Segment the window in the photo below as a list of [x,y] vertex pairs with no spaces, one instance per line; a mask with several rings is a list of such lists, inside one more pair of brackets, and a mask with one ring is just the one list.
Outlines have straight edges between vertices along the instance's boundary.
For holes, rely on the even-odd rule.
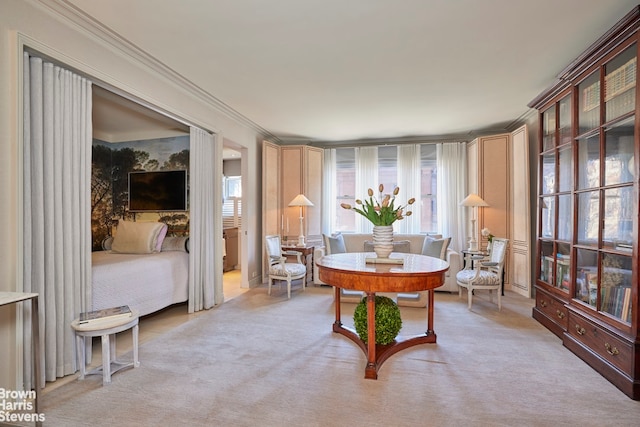
[[338,148],[336,151],[336,190],[337,201],[336,206],[336,231],[340,232],[355,231],[355,216],[353,212],[346,210],[341,207],[341,203],[345,203],[353,205],[356,198],[355,191],[356,164],[355,161],[355,148]]
[[[386,192],[391,192],[399,184],[398,173],[405,173],[417,177],[416,187],[420,189],[420,195],[403,192],[400,197],[400,203],[406,203],[408,198],[415,197],[420,213],[419,230],[411,230],[412,233],[434,231],[438,230],[437,205],[437,173],[436,144],[421,144],[420,149],[420,155],[419,170],[399,170],[398,147],[394,145],[382,146],[378,147],[378,159],[377,170],[378,182],[371,184],[373,189],[377,194],[377,184],[383,184]],[[356,194],[356,174],[359,167],[365,168],[369,165],[359,164],[355,148],[336,148],[336,177],[335,232],[361,232],[356,227],[356,213],[341,208],[342,202],[354,206],[356,198],[364,198],[367,194]]]
[[242,197],[241,178],[240,176],[230,176],[226,177],[223,177],[223,196],[225,199],[233,197],[238,197],[238,198]]
[[437,152],[435,144],[423,144],[420,148],[421,159],[420,166],[420,199],[421,207],[420,232],[438,231],[437,199],[436,197],[437,189]]
[[[391,193],[394,188],[398,186],[398,170],[397,166],[398,162],[397,155],[397,146],[384,146],[378,148],[378,182],[371,185],[383,184],[386,193]],[[407,197],[411,197],[403,192],[404,198],[400,199],[401,202],[405,202]],[[378,190],[374,188],[374,193]]]
[[230,176],[228,177],[223,177],[223,197],[224,199],[222,208],[223,224],[223,228],[234,227],[238,227],[241,225],[242,207],[242,199],[241,176]]

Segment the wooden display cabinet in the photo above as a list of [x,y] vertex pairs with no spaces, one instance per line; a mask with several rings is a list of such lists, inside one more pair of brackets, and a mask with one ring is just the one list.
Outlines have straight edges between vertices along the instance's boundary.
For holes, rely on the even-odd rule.
[[638,110],[637,61],[639,49],[640,8],[636,7],[560,74],[558,82],[529,104],[540,113],[539,172],[536,291],[536,303],[532,316],[561,338],[564,345],[589,364],[631,398],[640,400],[640,331],[638,271],[639,197],[638,165],[640,140],[637,130]]

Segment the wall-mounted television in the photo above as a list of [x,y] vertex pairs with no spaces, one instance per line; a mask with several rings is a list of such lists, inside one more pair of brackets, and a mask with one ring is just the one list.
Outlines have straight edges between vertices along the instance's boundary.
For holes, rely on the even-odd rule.
[[128,187],[129,201],[129,212],[136,212],[181,211],[187,211],[187,170],[172,170],[170,171],[137,171],[129,173],[129,183]]

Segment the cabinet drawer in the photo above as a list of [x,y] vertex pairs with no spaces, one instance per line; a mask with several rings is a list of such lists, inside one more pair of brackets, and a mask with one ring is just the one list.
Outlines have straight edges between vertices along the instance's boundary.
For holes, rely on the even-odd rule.
[[565,306],[564,303],[543,292],[538,290],[536,293],[536,307],[546,316],[554,322],[560,325],[564,331],[566,330],[568,325],[568,311]]
[[633,350],[631,344],[608,332],[592,322],[572,312],[569,314],[569,327],[567,331],[573,338],[611,364],[629,375],[632,375],[632,358]]

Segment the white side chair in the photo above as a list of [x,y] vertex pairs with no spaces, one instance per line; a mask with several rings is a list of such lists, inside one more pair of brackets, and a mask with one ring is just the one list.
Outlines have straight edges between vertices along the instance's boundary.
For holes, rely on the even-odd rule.
[[462,288],[466,288],[468,296],[468,309],[471,310],[473,294],[475,290],[489,290],[490,294],[490,302],[493,302],[493,290],[497,290],[497,300],[499,311],[501,308],[501,287],[503,286],[502,279],[504,267],[504,263],[508,239],[499,238],[493,237],[491,252],[489,257],[467,262],[465,268],[457,273],[456,278],[459,289],[459,297],[462,297]]
[[[270,235],[265,237],[266,249],[269,260],[268,285],[268,294],[271,295],[271,288],[274,280],[287,281],[287,295],[289,300],[291,296],[291,283],[293,280],[302,279],[302,288],[304,292],[306,284],[307,269],[306,265],[302,263],[301,253],[296,251],[282,251],[280,236],[276,235]],[[290,255],[297,256],[297,263],[286,263],[287,258],[283,255]]]

